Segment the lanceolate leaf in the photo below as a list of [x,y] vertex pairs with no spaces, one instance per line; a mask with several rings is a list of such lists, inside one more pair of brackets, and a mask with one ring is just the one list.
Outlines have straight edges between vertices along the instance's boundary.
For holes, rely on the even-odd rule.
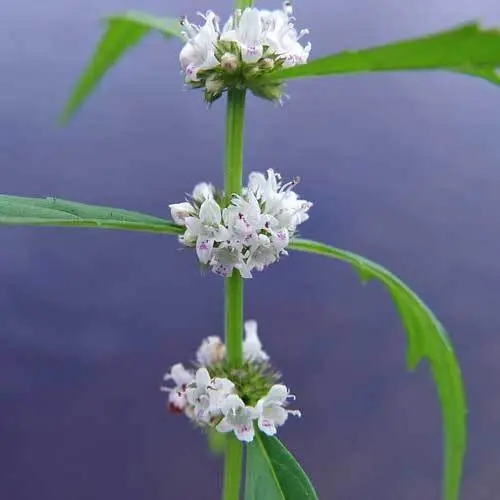
[[0,195],[0,225],[56,226],[77,227],[94,227],[108,229],[132,230],[173,234],[181,234],[184,229],[167,220],[137,212],[100,206],[89,205],[53,198],[29,198],[14,196]]
[[278,439],[274,437],[268,437],[256,429],[255,439],[247,447],[245,491],[245,500],[317,500],[317,496],[309,479],[298,463]]
[[407,354],[407,362],[410,369],[414,369],[422,358],[428,361],[437,390],[441,406],[444,430],[444,472],[443,491],[445,500],[458,500],[463,460],[466,444],[466,404],[460,369],[446,331],[432,312],[412,290],[399,279],[383,267],[356,254],[309,240],[295,239],[290,244],[291,249],[327,256],[349,263],[365,279],[375,279],[383,283],[393,300],[405,329],[408,341]]
[[346,51],[313,60],[306,64],[294,66],[272,74],[272,78],[285,79],[365,72],[416,70],[446,70],[463,73],[483,78],[495,84],[500,84],[500,80],[496,75],[496,68],[500,67],[500,33],[497,29],[483,30],[476,24],[472,23],[436,34],[397,42],[357,51]]
[[178,20],[151,15],[143,12],[130,11],[120,14],[112,15],[105,18],[105,30],[89,62],[81,74],[68,100],[60,118],[63,123],[69,119],[92,92],[105,74],[127,51],[140,42],[145,35],[152,31],[158,31],[167,38],[180,35],[180,26]]

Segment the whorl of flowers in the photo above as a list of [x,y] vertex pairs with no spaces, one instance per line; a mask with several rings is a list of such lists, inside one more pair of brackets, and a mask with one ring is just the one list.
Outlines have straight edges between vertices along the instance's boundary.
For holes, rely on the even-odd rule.
[[269,357],[263,350],[257,331],[257,323],[252,320],[245,322],[245,340],[243,345],[244,365],[238,368],[231,368],[225,361],[225,347],[221,339],[215,336],[206,338],[197,351],[196,356],[198,362],[193,369],[187,369],[180,363],[173,365],[170,371],[164,377],[164,385],[161,389],[168,393],[168,408],[173,413],[179,414],[183,413],[198,426],[213,428],[222,433],[233,432],[240,441],[251,442],[254,437],[254,421],[260,430],[270,436],[276,434],[277,428],[285,423],[289,415],[301,416],[300,411],[286,408],[289,399],[295,399],[286,386],[278,383],[280,375],[273,371],[269,363]]
[[299,32],[294,29],[291,2],[285,1],[282,9],[273,11],[250,8],[235,11],[221,29],[219,18],[212,10],[200,15],[205,23],[200,26],[190,23],[186,17],[181,18],[182,34],[186,42],[179,55],[180,62],[186,83],[193,88],[203,88],[206,101],[210,103],[219,98],[225,90],[234,87],[247,88],[260,97],[280,102],[283,95],[281,82],[265,78],[272,72],[284,68],[306,63],[311,49],[311,43],[302,46],[299,40],[310,31],[304,29]]
[[196,185],[189,201],[170,205],[172,218],[178,224],[186,227],[185,233],[178,238],[187,247],[196,247],[196,253],[201,264],[210,268],[217,274],[224,277],[230,276],[235,268],[243,278],[251,278],[253,269],[262,270],[279,259],[283,255],[287,255],[286,248],[298,225],[309,219],[308,212],[313,203],[300,199],[293,189],[299,180],[282,183],[280,175],[269,169],[266,177],[262,173],[254,172],[249,175],[248,187],[243,188],[241,195],[233,195],[228,203],[222,194],[216,192],[212,184],[202,183]]

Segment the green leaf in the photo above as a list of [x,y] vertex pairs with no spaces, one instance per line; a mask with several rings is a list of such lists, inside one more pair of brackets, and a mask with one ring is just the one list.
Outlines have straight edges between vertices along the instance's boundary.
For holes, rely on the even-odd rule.
[[500,84],[500,80],[496,73],[496,68],[500,67],[500,33],[497,29],[483,30],[478,24],[472,23],[443,32],[356,51],[346,51],[313,60],[306,64],[284,69],[271,74],[270,78],[286,79],[305,77],[368,72],[412,70],[446,70],[483,78],[495,84]]
[[317,496],[309,479],[301,467],[280,441],[276,438],[267,436],[256,429],[255,439],[247,445],[245,492],[245,500],[317,500]]
[[226,450],[228,437],[227,435],[219,432],[213,428],[207,427],[206,433],[207,439],[207,444],[209,449],[211,453],[217,456],[223,456]]
[[407,353],[408,368],[414,370],[420,360],[424,359],[428,361],[436,387],[441,407],[444,431],[444,468],[443,495],[446,500],[458,500],[463,461],[466,445],[466,405],[463,385],[459,366],[446,331],[432,312],[414,292],[398,278],[383,267],[356,254],[313,241],[298,239],[293,239],[290,244],[291,249],[312,253],[334,258],[351,264],[356,271],[361,272],[364,279],[371,278],[382,282],[393,300],[406,332],[408,342]]
[[92,92],[105,74],[126,52],[141,41],[143,37],[153,30],[161,33],[166,39],[176,36],[180,36],[180,25],[178,20],[160,17],[137,11],[129,11],[124,13],[108,16],[104,19],[106,25],[105,30],[89,62],[81,74],[72,92],[60,117],[61,123],[66,123]]
[[185,229],[168,220],[137,212],[107,207],[90,205],[63,200],[51,197],[47,198],[30,198],[4,195],[0,195],[0,225],[56,226],[77,227],[96,227],[106,229],[112,229],[131,230],[172,234],[181,234]]

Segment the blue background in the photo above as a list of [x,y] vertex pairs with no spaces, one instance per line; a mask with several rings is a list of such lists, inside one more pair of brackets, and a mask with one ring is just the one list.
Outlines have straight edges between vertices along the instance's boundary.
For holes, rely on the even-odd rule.
[[[200,277],[193,253],[181,251],[174,237],[135,233],[70,229],[3,228],[0,235],[0,497],[7,500],[170,499],[210,500],[219,498],[220,464],[186,420],[166,414],[163,394],[158,391],[163,373],[175,362],[190,360],[203,336],[222,334],[222,279],[211,275]],[[310,220],[300,228],[302,235],[361,253],[389,267],[415,289],[436,312],[450,332],[463,370],[470,408],[470,436],[463,488],[463,499],[490,500],[497,498],[500,485],[500,398],[498,394],[500,343],[500,310],[498,302],[500,235],[497,216],[500,205],[500,89],[479,80],[451,74],[424,73],[363,75],[290,82],[290,99],[282,109],[249,97],[244,170],[276,169],[286,177],[301,176],[300,194],[314,202]],[[199,180],[222,181],[223,102],[206,111],[198,92],[184,91],[177,60],[180,43],[151,36],[114,69],[68,128],[58,128],[55,121],[72,85],[99,36],[98,16],[131,8],[177,16],[211,8],[227,17],[229,2],[98,0],[6,0],[0,4],[0,147],[1,191],[9,194],[62,197],[78,201],[122,207],[168,217],[168,204],[180,200]],[[348,266],[315,256],[293,254],[246,284],[245,317],[257,319],[265,347],[295,393],[304,418],[290,421],[279,434],[309,473],[322,499],[363,500],[438,500],[440,489],[442,441],[438,405],[426,366],[407,374],[404,362],[405,338],[389,299],[380,285],[361,286]],[[295,1],[298,28],[310,27],[314,57],[349,48],[359,48],[444,29],[470,19],[482,19],[486,25],[500,24],[500,4],[495,0],[423,0],[412,2],[361,0]]]

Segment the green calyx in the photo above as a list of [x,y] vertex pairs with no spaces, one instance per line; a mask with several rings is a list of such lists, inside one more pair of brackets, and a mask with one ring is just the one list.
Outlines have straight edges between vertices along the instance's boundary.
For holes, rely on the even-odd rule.
[[255,406],[259,399],[267,395],[270,388],[280,380],[281,374],[275,371],[268,362],[245,361],[243,365],[237,368],[229,366],[227,360],[207,367],[212,378],[226,378],[235,384],[235,392],[247,406]]
[[281,102],[283,95],[283,81],[269,78],[272,73],[283,70],[284,59],[272,52],[268,46],[264,46],[262,57],[254,62],[245,62],[242,57],[240,48],[236,42],[226,41],[220,41],[216,44],[215,56],[219,64],[213,68],[197,71],[197,81],[187,82],[194,89],[200,88],[204,90],[204,99],[208,104],[212,104],[231,88],[250,90],[256,96],[277,103]]

